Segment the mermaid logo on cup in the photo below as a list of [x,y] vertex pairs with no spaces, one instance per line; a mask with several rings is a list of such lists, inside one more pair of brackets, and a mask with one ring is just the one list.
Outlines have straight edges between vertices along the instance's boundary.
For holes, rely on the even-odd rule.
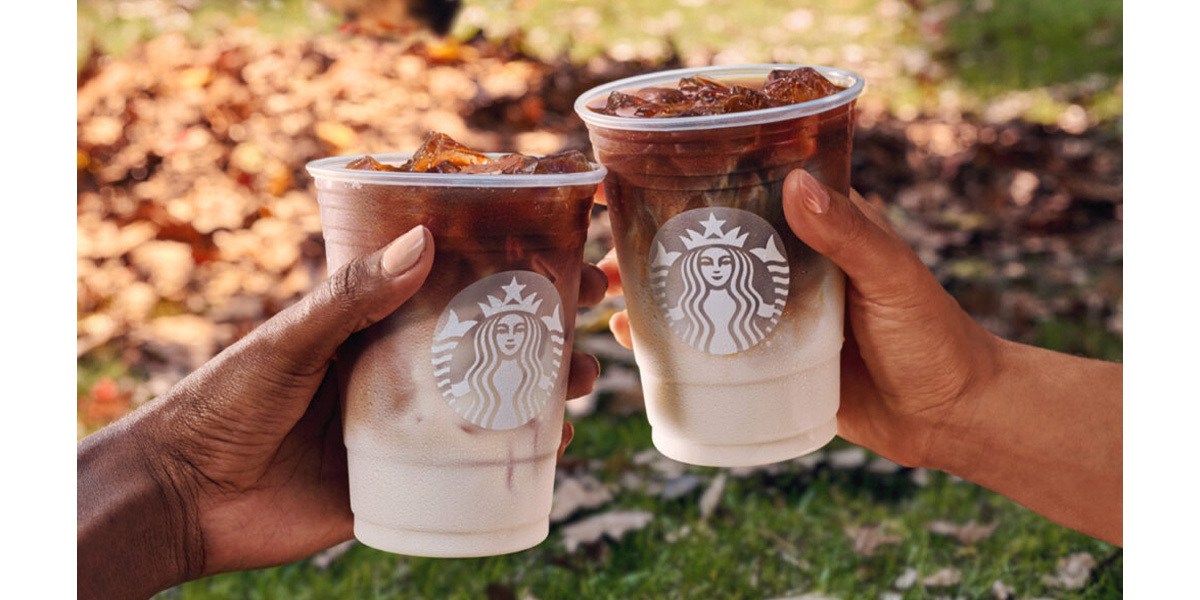
[[661,308],[667,315],[672,331],[691,347],[710,354],[727,355],[747,350],[764,340],[778,323],[787,300],[790,269],[779,236],[767,221],[750,212],[732,208],[715,207],[685,211],[666,221],[655,237],[649,261],[652,288]]
[[437,385],[450,406],[465,420],[484,428],[501,430],[519,427],[537,416],[551,397],[560,392],[564,333],[561,300],[552,283],[540,274],[524,271],[508,271],[481,279],[457,294],[446,308],[438,322],[432,342],[432,361]]

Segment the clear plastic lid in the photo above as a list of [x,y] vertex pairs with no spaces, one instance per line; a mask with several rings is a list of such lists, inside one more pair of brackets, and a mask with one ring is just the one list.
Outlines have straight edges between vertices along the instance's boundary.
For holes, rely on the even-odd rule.
[[[819,113],[847,104],[859,96],[864,88],[865,80],[855,72],[834,67],[787,64],[753,64],[745,65],[700,67],[663,71],[622,79],[590,89],[579,97],[574,104],[575,111],[588,125],[617,130],[646,131],[679,131],[733,127],[775,122]],[[754,79],[761,81],[773,70],[793,70],[806,66],[810,66],[835,84],[846,89],[832,95],[802,103],[749,111],[712,115],[684,117],[622,117],[606,115],[592,110],[590,104],[614,91],[632,91],[647,87],[675,87],[680,79],[695,76],[701,76],[719,81]]]
[[[593,169],[586,172],[558,174],[473,174],[373,171],[344,168],[348,163],[368,155],[348,155],[323,158],[307,163],[306,168],[309,174],[319,181],[336,181],[361,184],[382,185],[482,188],[544,188],[599,184],[608,171],[599,163],[589,162]],[[399,165],[410,159],[413,153],[370,154],[374,159],[386,164]],[[509,153],[484,153],[495,160]]]

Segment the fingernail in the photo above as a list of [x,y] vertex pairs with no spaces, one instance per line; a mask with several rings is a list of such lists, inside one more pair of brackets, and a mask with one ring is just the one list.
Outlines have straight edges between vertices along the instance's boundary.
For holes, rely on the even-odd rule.
[[827,211],[830,205],[830,197],[822,184],[806,171],[801,171],[800,180],[801,190],[804,205],[812,212],[816,214],[822,214]]
[[382,267],[387,275],[393,277],[400,275],[408,270],[419,261],[426,244],[426,228],[422,225],[418,225],[395,240],[385,249],[382,258]]

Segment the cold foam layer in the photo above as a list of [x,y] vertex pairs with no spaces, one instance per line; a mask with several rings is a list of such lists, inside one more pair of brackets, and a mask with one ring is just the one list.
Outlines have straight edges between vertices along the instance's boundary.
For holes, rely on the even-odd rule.
[[666,456],[689,464],[726,467],[762,465],[790,459],[809,453],[825,445],[836,435],[837,404],[828,402],[828,398],[839,394],[840,374],[840,355],[835,355],[825,362],[801,372],[753,383],[692,385],[680,382],[667,383],[660,380],[643,380],[648,415],[652,426],[652,440],[656,448]]
[[504,461],[476,464],[411,464],[394,452],[378,455],[367,448],[356,448],[348,453],[350,493],[356,536],[363,543],[379,549],[411,555],[451,557],[484,556],[518,551],[534,546],[546,537],[551,507],[556,455],[552,453],[535,459],[513,462]]

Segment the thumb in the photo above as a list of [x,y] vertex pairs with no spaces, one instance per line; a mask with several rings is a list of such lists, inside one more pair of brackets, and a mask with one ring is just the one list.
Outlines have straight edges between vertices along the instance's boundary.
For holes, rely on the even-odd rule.
[[806,244],[841,268],[858,291],[867,298],[888,304],[917,296],[915,282],[936,284],[936,280],[914,252],[889,228],[881,215],[856,193],[850,198],[828,188],[804,170],[798,169],[787,175],[783,190],[783,206],[785,218],[795,234]]
[[338,347],[352,334],[384,319],[415,294],[425,281],[433,262],[433,239],[427,228],[418,225],[377,251],[354,259],[344,265],[300,301],[277,314],[260,328],[257,342],[269,346],[282,373],[298,376],[320,375]]

